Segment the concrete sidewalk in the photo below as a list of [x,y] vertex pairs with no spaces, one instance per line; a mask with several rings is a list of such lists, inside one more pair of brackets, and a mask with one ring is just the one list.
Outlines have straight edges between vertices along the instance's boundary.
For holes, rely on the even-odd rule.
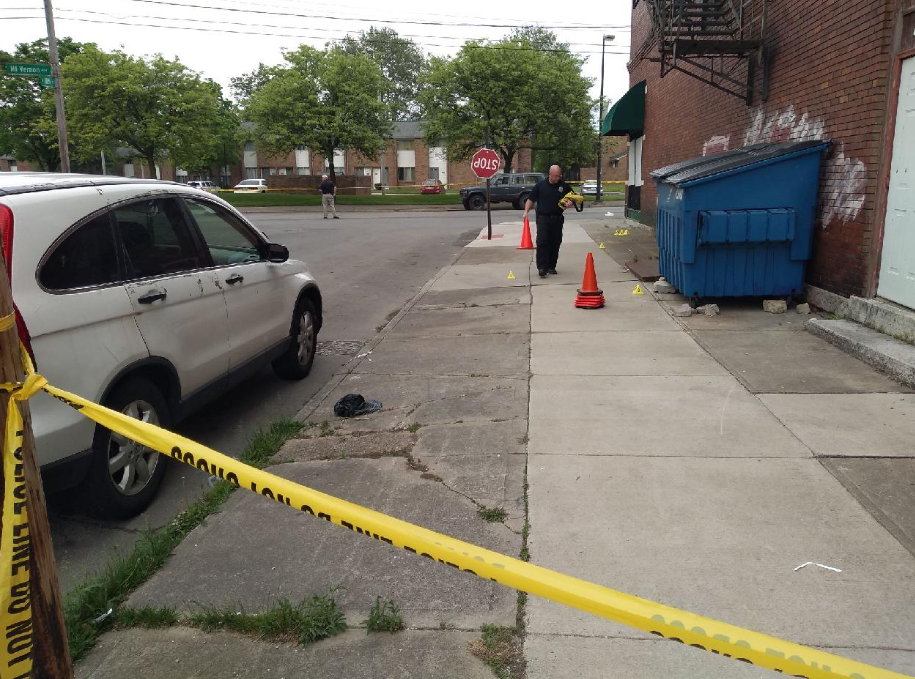
[[[680,323],[666,311],[683,300],[632,295],[633,283],[610,283],[597,272],[608,301],[605,310],[574,310],[575,286],[552,282],[533,291],[529,462],[530,552],[535,563],[666,604],[910,674],[915,671],[915,557],[829,473],[822,456],[869,455],[915,456],[915,401],[908,390],[804,331],[801,316],[770,316],[757,307],[725,306],[718,317],[695,316]],[[532,597],[527,609],[527,677],[763,677],[773,673],[687,648]],[[795,567],[811,560],[843,569],[840,573],[810,567],[794,572]],[[623,225],[607,223],[588,228],[599,239]]]
[[[748,307],[726,305],[718,318],[672,319],[666,307],[681,300],[633,295],[634,277],[596,244],[623,224],[613,217],[566,224],[557,277],[537,278],[530,251],[519,251],[521,225],[516,216],[494,226],[494,240],[475,239],[299,416],[315,427],[283,448],[272,471],[315,488],[509,555],[519,555],[528,518],[530,561],[626,592],[915,675],[915,543],[910,466],[915,460],[915,395],[804,331],[799,315],[773,316]],[[187,629],[122,630],[107,634],[76,674],[84,678],[240,676],[253,677],[492,677],[492,671],[469,650],[483,623],[510,626],[525,621],[526,677],[765,677],[772,673],[689,648],[532,597],[521,607],[515,592],[361,537],[244,492],[236,492],[221,512],[192,533],[161,571],[132,595],[130,606],[172,606],[181,611],[230,606],[256,613],[281,597],[295,601],[340,586],[337,598],[354,630],[303,648]],[[400,605],[408,630],[394,635],[368,635],[360,628],[378,595]],[[598,311],[573,308],[587,252],[593,252],[607,305]],[[351,391],[384,402],[382,411],[353,421],[333,417],[332,403]],[[483,509],[504,509],[505,520],[489,523],[480,515]],[[836,566],[841,574],[813,567],[793,571],[808,560]]]

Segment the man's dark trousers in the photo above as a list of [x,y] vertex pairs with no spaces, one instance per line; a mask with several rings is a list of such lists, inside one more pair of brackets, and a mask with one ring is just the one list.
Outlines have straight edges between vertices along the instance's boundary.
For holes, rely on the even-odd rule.
[[556,268],[562,239],[562,233],[564,218],[563,214],[537,214],[536,218],[537,234],[537,250],[536,259],[538,271],[548,271]]

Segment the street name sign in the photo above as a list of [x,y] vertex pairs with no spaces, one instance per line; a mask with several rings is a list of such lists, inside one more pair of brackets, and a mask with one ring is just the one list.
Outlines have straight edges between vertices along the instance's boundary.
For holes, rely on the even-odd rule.
[[11,75],[24,76],[50,76],[51,72],[51,67],[47,64],[23,63],[6,63],[6,72]]

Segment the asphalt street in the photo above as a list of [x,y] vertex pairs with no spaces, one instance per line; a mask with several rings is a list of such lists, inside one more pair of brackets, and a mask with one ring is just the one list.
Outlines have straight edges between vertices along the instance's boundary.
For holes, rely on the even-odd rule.
[[[288,247],[292,257],[305,261],[321,287],[325,306],[325,325],[319,337],[323,354],[318,356],[311,376],[300,382],[286,382],[275,377],[269,366],[180,425],[179,432],[226,454],[239,455],[252,432],[276,419],[293,416],[360,347],[369,340],[485,225],[485,212],[342,212],[339,220],[324,220],[319,212],[261,212],[246,215],[273,240]],[[70,493],[49,497],[53,540],[63,590],[69,589],[108,560],[113,550],[130,548],[143,528],[162,526],[196,498],[207,477],[190,469],[172,466],[156,500],[146,513],[127,522],[103,523],[85,516]],[[519,218],[519,212],[498,210],[493,221]]]

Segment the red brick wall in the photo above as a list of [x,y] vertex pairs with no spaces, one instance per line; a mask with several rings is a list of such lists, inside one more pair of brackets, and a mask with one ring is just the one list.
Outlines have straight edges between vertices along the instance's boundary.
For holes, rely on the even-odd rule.
[[[626,181],[628,176],[628,156],[618,160],[617,167],[612,167],[610,157],[628,150],[628,143],[624,137],[605,137],[602,141],[603,145],[602,154],[602,181]],[[580,177],[582,181],[598,179],[596,162],[594,166],[580,168]]]
[[[877,179],[882,154],[889,71],[894,0],[856,0],[850,3],[833,0],[769,0],[766,42],[774,48],[767,102],[761,102],[758,92],[751,106],[679,72],[659,78],[659,64],[645,60],[630,64],[630,83],[647,80],[645,134],[643,157],[642,219],[652,224],[656,214],[656,190],[647,173],[658,167],[724,147],[735,148],[752,142],[821,138],[835,141],[823,164],[813,259],[808,269],[808,282],[841,294],[864,294],[868,286],[870,248],[874,245],[876,210]],[[632,50],[634,55],[648,34],[650,22],[645,1],[633,9]],[[761,0],[753,0],[748,13],[758,12]]]

